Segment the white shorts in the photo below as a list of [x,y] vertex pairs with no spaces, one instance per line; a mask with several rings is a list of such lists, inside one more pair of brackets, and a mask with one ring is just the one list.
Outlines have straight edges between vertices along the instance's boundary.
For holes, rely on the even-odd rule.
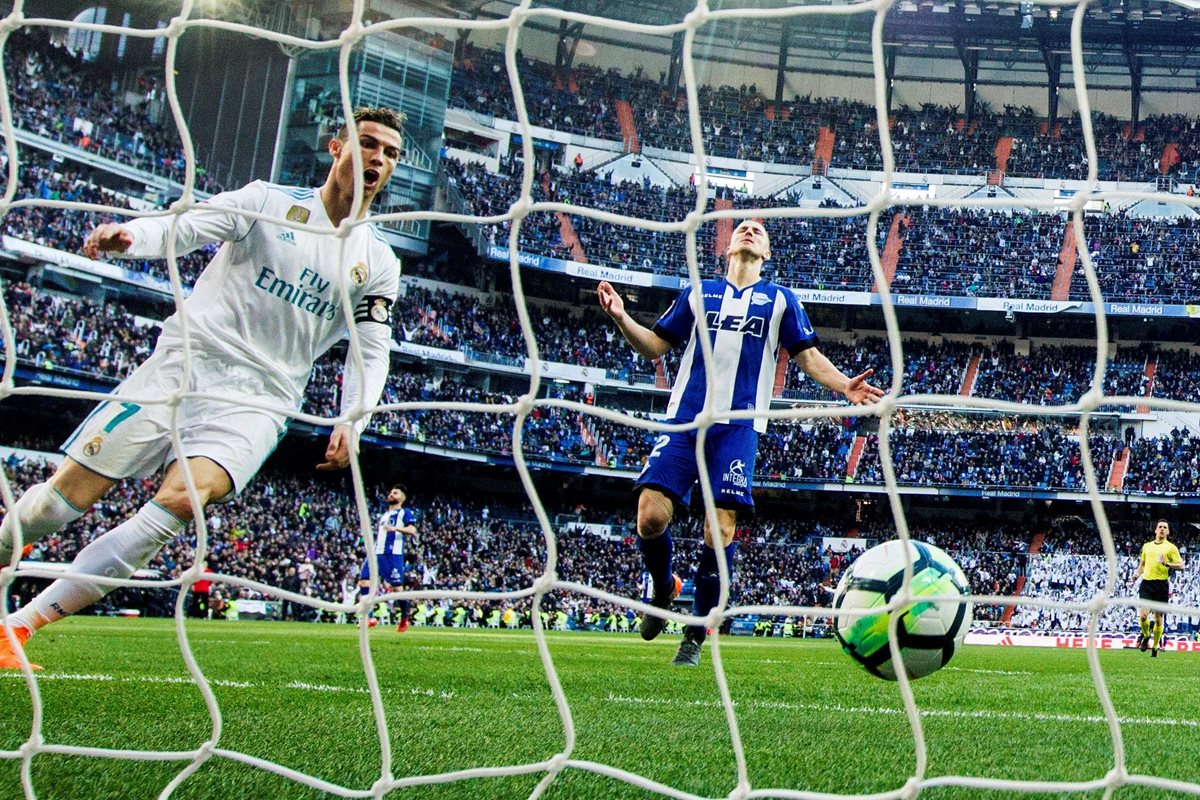
[[[89,469],[114,480],[150,476],[177,459],[170,438],[172,408],[164,403],[136,402],[166,398],[179,391],[183,378],[183,355],[176,351],[155,352],[113,391],[112,399],[97,406],[62,446],[62,452]],[[246,400],[279,406],[286,405],[275,397],[240,394],[236,389],[255,383],[212,360],[193,356],[190,390],[229,396],[230,401],[193,398],[181,400],[176,418],[184,458],[207,457],[222,467],[230,476],[236,493],[243,489],[278,444],[287,428],[287,416],[238,404]]]

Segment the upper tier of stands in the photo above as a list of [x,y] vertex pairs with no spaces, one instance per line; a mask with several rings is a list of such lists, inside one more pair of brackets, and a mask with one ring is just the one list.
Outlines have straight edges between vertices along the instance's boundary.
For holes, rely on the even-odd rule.
[[[883,268],[895,292],[906,293],[1088,301],[1082,270],[1059,257],[1070,250],[1061,217],[1042,214],[910,208],[882,216],[877,243],[889,257]],[[158,122],[150,113],[162,103],[162,89],[151,82],[125,92],[35,28],[22,28],[6,41],[5,63],[18,127],[145,170],[183,180],[182,154],[172,120]],[[777,109],[753,87],[702,87],[699,96],[710,153],[810,163],[823,130],[832,137],[831,163],[861,170],[877,167],[873,108],[849,102],[795,98]],[[997,139],[1015,136],[1005,167],[1012,173],[1071,178],[1080,173],[1082,146],[1077,119],[1047,127],[1024,108],[984,114],[964,125],[953,109],[927,106],[919,110],[897,108],[892,123],[899,163],[922,171],[995,169]],[[630,102],[643,143],[687,149],[678,98],[665,99],[655,81],[579,67],[566,76],[522,56],[520,69],[535,122],[562,130],[621,138],[613,104]],[[1086,235],[1107,300],[1186,303],[1200,295],[1200,273],[1186,258],[1197,246],[1197,219],[1169,220],[1115,216],[1089,217]],[[816,289],[870,291],[876,286],[867,257],[865,217],[773,222],[773,277],[787,284]],[[618,268],[685,275],[684,236],[596,222],[580,215],[566,215],[574,230],[566,237],[555,214],[531,214],[522,224],[521,247],[528,252]],[[1197,174],[1197,118],[1175,115],[1149,118],[1132,131],[1118,121],[1098,114],[1093,120],[1105,178],[1151,179],[1163,169],[1182,178]],[[539,175],[533,199],[558,201],[650,220],[680,221],[697,205],[692,187],[613,181],[600,172]],[[57,199],[129,207],[128,199],[80,178],[74,169],[23,147],[16,198]],[[110,216],[38,207],[9,211],[2,219],[4,233],[74,253],[89,228]],[[457,66],[452,98],[461,107],[512,116],[507,76],[496,54],[473,49]],[[518,184],[509,176],[446,160],[446,170],[478,215],[504,214],[518,195]],[[720,275],[719,226],[711,223],[697,232],[701,274]],[[746,209],[800,205],[799,197],[783,194],[767,199],[724,194],[706,205]],[[183,281],[190,285],[207,257],[203,252],[180,260]],[[165,278],[163,262],[121,262],[125,266]],[[508,225],[488,225],[487,239],[506,245]],[[205,190],[219,190],[200,170],[197,184]]]
[[[88,63],[51,39],[47,28],[23,26],[5,40],[4,64],[14,122],[18,127],[183,184],[186,164],[180,138],[172,122],[161,124],[149,112],[151,106],[165,102],[165,89],[151,73],[139,80],[137,103],[129,103],[130,93],[120,91],[108,72]],[[207,192],[221,191],[221,187],[198,165],[196,176],[196,187]]]
[[[981,107],[968,123],[958,108],[926,103],[921,108],[897,107],[888,118],[897,171],[924,173],[964,173],[981,175],[996,169],[1014,176],[1054,179],[1084,179],[1088,173],[1082,127],[1077,114],[1057,121],[1053,126],[1029,108],[1006,106],[1000,112]],[[697,92],[703,141],[706,154],[769,163],[809,165],[823,157],[817,146],[824,130],[834,137],[825,166],[859,170],[883,169],[875,107],[843,99],[794,96],[777,107],[757,86],[700,86]],[[693,151],[684,91],[672,95],[636,67],[629,74],[579,65],[564,76],[551,65],[519,55],[518,70],[531,123],[549,129],[619,141],[628,137],[619,126],[616,103],[629,103],[640,145],[678,152]],[[1186,180],[1195,178],[1200,170],[1200,135],[1196,117],[1180,114],[1158,115],[1140,121],[1138,127],[1099,112],[1092,117],[1100,180],[1146,182],[1167,174]],[[469,47],[465,58],[456,63],[450,101],[452,106],[510,120],[517,118],[502,53]]]
[[[1068,226],[1062,214],[941,207],[910,207],[883,215],[877,234],[882,266],[894,293],[906,294],[1090,301],[1083,271],[1066,239]],[[1200,271],[1185,258],[1198,247],[1200,218],[1175,219],[1131,217],[1119,213],[1087,218],[1086,239],[1106,300],[1151,303],[1184,303],[1200,295]],[[763,271],[782,284],[808,289],[870,292],[877,286],[867,254],[867,217],[859,216],[766,220],[773,256]],[[519,242],[522,252],[628,270],[678,276],[687,275],[685,236],[598,221],[578,214],[567,214],[579,247],[568,245],[556,215],[538,211],[523,219]],[[697,207],[692,186],[665,188],[648,182],[615,181],[609,172],[584,171],[547,173],[533,185],[533,200],[577,205],[646,220],[678,223]],[[520,180],[507,173],[489,173],[482,164],[444,160],[449,181],[458,188],[474,215],[502,215],[519,196]],[[701,277],[723,276],[725,258],[718,245],[718,224],[709,222],[697,230],[697,256]],[[764,208],[799,208],[799,197],[755,198],[723,192],[704,206],[709,213],[719,207],[745,210],[747,217]],[[484,225],[485,238],[494,245],[507,246],[510,225],[506,222]],[[1056,281],[1063,285],[1062,296],[1054,296]],[[504,161],[505,169],[515,169],[515,162]]]

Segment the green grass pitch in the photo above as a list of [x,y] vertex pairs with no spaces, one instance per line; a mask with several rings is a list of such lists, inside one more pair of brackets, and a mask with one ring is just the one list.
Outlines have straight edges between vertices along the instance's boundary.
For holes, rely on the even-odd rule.
[[[870,677],[829,641],[724,638],[723,653],[753,787],[866,794],[897,789],[914,770],[915,748],[897,686]],[[188,622],[193,651],[213,685],[224,716],[219,747],[260,757],[344,787],[365,791],[379,778],[382,761],[354,627],[294,623]],[[369,636],[383,694],[397,778],[540,761],[562,750],[565,737],[531,632],[375,629]],[[964,646],[947,668],[914,684],[929,752],[929,774],[1078,781],[1100,778],[1113,766],[1113,746],[1082,651]],[[708,644],[699,670],[669,667],[678,638],[645,643],[633,635],[549,634],[551,652],[573,714],[578,739],[572,758],[601,762],[704,797],[726,797],[735,788],[736,771],[730,735],[721,707]],[[45,743],[129,749],[189,750],[210,736],[210,717],[183,664],[171,621],[74,618],[49,628],[29,644],[31,657],[48,668],[41,676]],[[1200,753],[1200,655],[1165,653],[1155,661],[1138,652],[1103,652],[1100,658],[1122,725],[1128,772],[1196,782]],[[151,798],[185,765],[44,754],[34,758],[32,772],[38,798]],[[213,758],[175,792],[177,798],[313,798],[331,796],[230,759]],[[526,798],[541,774],[396,789],[388,798]],[[0,675],[0,748],[12,752],[29,737],[31,698],[19,672]],[[544,795],[555,800],[656,797],[633,785],[586,771],[567,769]],[[945,800],[1013,797],[1012,793],[945,787],[926,790],[921,797]],[[18,760],[0,760],[0,798],[22,797]],[[1125,787],[1114,795],[1121,800],[1184,796],[1144,787]],[[1097,792],[1061,796],[1100,798]]]

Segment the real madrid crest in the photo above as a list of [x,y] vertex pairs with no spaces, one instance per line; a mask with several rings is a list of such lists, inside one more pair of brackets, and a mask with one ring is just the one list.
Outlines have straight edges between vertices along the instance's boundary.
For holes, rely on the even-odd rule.
[[376,322],[381,323],[387,323],[389,314],[389,302],[384,298],[376,298],[372,304],[369,310],[370,317]]
[[366,283],[369,276],[369,269],[365,262],[360,261],[353,266],[350,271],[350,279],[354,285],[361,286]]
[[101,451],[103,440],[103,436],[96,436],[87,442],[83,448],[83,453],[89,457],[94,457]]

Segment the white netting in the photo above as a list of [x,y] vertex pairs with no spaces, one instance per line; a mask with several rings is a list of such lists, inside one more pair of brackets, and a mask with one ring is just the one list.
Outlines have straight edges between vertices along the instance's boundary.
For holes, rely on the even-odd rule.
[[[505,215],[483,218],[448,213],[406,212],[373,218],[380,221],[431,220],[464,223],[512,222],[509,244],[511,278],[529,358],[529,391],[509,406],[462,403],[404,403],[381,407],[396,411],[421,409],[514,414],[513,457],[545,538],[546,570],[530,587],[509,592],[405,592],[374,598],[379,577],[371,561],[372,598],[353,606],[323,602],[238,577],[202,573],[209,536],[203,511],[197,512],[195,562],[178,579],[164,582],[86,576],[88,581],[116,586],[180,589],[175,616],[179,647],[211,715],[212,735],[197,747],[179,752],[104,749],[57,745],[43,741],[43,706],[36,674],[26,668],[25,678],[34,709],[28,741],[16,751],[0,752],[0,758],[20,760],[24,794],[35,797],[30,762],[40,753],[140,760],[185,760],[189,763],[160,792],[166,798],[210,758],[225,758],[267,770],[310,787],[342,797],[379,797],[399,787],[473,779],[545,773],[530,796],[539,797],[566,768],[595,772],[669,797],[690,798],[694,795],[605,764],[572,758],[577,745],[571,708],[561,686],[538,613],[542,598],[552,590],[568,591],[662,616],[663,611],[557,576],[558,542],[523,457],[522,425],[536,407],[559,407],[652,431],[698,429],[697,457],[702,475],[707,472],[703,447],[706,430],[718,419],[757,416],[798,419],[870,414],[880,418],[880,454],[886,486],[899,536],[909,537],[887,439],[894,410],[913,403],[1027,413],[1027,405],[952,395],[904,395],[900,331],[877,248],[878,216],[892,206],[911,204],[984,208],[1014,205],[1013,200],[900,201],[888,189],[894,166],[886,109],[883,30],[891,0],[836,6],[711,10],[703,0],[682,21],[667,25],[635,24],[520,3],[507,17],[489,21],[407,17],[364,26],[362,0],[355,0],[350,24],[335,40],[311,41],[229,22],[193,18],[194,2],[187,0],[167,28],[150,30],[25,17],[20,0],[0,25],[0,47],[22,26],[47,26],[167,40],[164,77],[169,103],[187,156],[186,185],[182,197],[166,213],[175,220],[194,205],[195,160],[193,143],[177,96],[175,62],[179,38],[192,27],[217,28],[270,40],[295,50],[339,49],[343,114],[350,119],[348,64],[352,48],[373,33],[404,27],[506,31],[505,59],[523,141],[524,161],[520,197]],[[768,218],[868,215],[866,247],[881,295],[894,377],[890,395],[874,407],[714,413],[710,403],[692,425],[671,427],[573,401],[537,398],[542,380],[537,342],[526,305],[517,255],[521,222],[533,212],[563,212],[615,224],[686,234],[688,275],[694,290],[699,286],[696,231],[704,222],[739,217],[739,210],[705,212],[707,178],[700,170],[695,209],[679,222],[651,222],[573,205],[532,201],[533,138],[518,75],[516,53],[523,25],[532,20],[575,22],[619,31],[659,35],[683,34],[683,62],[691,136],[697,163],[704,163],[694,50],[697,31],[705,24],[819,15],[873,15],[872,41],[878,126],[884,166],[883,188],[866,206],[852,209],[781,208],[755,211]],[[333,612],[354,612],[391,599],[513,600],[533,597],[533,633],[561,720],[565,742],[562,752],[539,762],[426,776],[395,776],[389,729],[363,616],[360,626],[360,651],[370,693],[382,759],[380,778],[370,787],[340,786],[262,759],[221,747],[222,710],[190,647],[182,613],[186,592],[202,578],[241,586]],[[915,796],[922,788],[953,786],[1042,793],[1103,790],[1106,798],[1122,785],[1141,785],[1200,795],[1200,785],[1126,772],[1122,731],[1099,663],[1096,633],[1100,612],[1110,605],[1138,606],[1138,601],[1114,598],[1118,563],[1088,446],[1088,418],[1102,403],[1186,410],[1195,405],[1140,397],[1102,397],[1108,330],[1100,291],[1084,234],[1083,208],[1091,200],[1156,199],[1154,194],[1081,192],[1070,201],[1077,246],[1096,313],[1096,359],[1092,387],[1078,402],[1040,410],[1081,413],[1081,446],[1088,493],[1107,559],[1108,577],[1101,592],[1088,602],[1066,603],[1022,598],[1021,605],[1063,608],[1089,614],[1087,662],[1113,743],[1112,766],[1091,780],[1075,782],[1015,781],[965,776],[926,777],[928,753],[917,703],[901,669],[899,687],[915,744],[916,762],[910,779],[878,798]],[[737,765],[730,797],[834,798],[842,795],[752,786],[722,658],[721,636],[711,638],[711,659]],[[1091,126],[1081,36],[1087,0],[1041,1],[1074,13],[1071,34],[1071,64],[1088,159],[1088,185],[1095,186],[1097,156]],[[671,620],[719,628],[721,620],[741,614],[830,615],[830,609],[771,606],[729,607],[729,570],[718,548],[720,602],[706,618],[670,613]],[[38,199],[15,201],[19,156],[6,84],[0,102],[8,161],[8,182],[0,213],[26,206],[102,210],[86,204]],[[39,395],[103,401],[98,393],[14,386],[14,338],[8,311],[0,300],[0,327],[7,351],[0,396]],[[370,553],[374,540],[358,458],[353,458],[352,475],[362,534]],[[23,562],[0,572],[4,600],[17,574],[55,579],[60,575]],[[170,280],[188,349],[180,272],[170,252]],[[893,609],[910,603],[911,564],[903,588],[888,605]],[[708,522],[717,525],[711,487],[700,481]],[[352,325],[348,343],[357,370],[362,371],[360,343]],[[1051,211],[1062,208],[1053,201],[1020,200],[1020,206]],[[7,479],[0,473],[0,496],[10,509],[14,499]],[[977,603],[1011,603],[1009,596],[975,596]],[[330,420],[282,410],[298,420],[328,424]],[[709,337],[698,337],[707,363],[713,363]],[[183,395],[143,401],[177,406]],[[190,498],[198,508],[192,475],[184,468]],[[373,409],[356,408],[342,419],[356,420]],[[182,451],[177,429],[171,430],[174,453]],[[893,658],[902,658],[892,628]],[[355,151],[356,173],[361,181],[361,156]],[[347,223],[333,235],[344,235],[355,223]],[[300,224],[274,219],[274,223],[300,228]],[[696,315],[699,326],[708,327],[703,314]],[[1196,615],[1200,609],[1171,609]]]

